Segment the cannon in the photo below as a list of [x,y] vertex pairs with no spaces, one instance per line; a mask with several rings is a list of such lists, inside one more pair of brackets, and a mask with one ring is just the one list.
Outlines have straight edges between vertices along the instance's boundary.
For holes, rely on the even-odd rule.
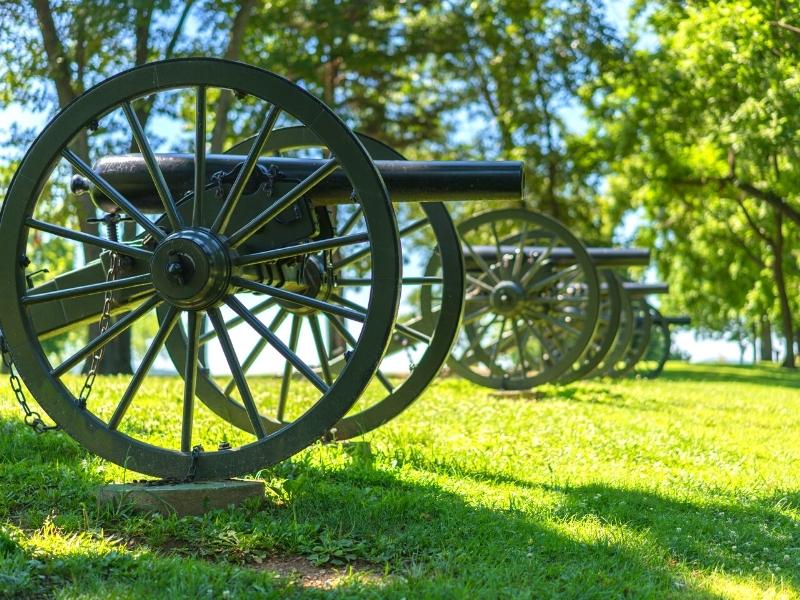
[[669,286],[664,283],[643,283],[622,281],[623,294],[629,299],[629,308],[623,318],[626,327],[624,336],[622,328],[600,370],[601,374],[613,377],[620,377],[631,372],[643,357],[650,343],[654,310],[647,302],[647,296],[657,294],[668,294]]
[[[0,327],[16,369],[39,404],[62,429],[95,454],[133,471],[172,480],[225,478],[254,471],[284,459],[333,432],[351,408],[376,380],[391,397],[399,388],[379,371],[387,347],[412,340],[426,346],[432,357],[400,403],[408,401],[452,344],[444,331],[458,321],[465,296],[456,282],[463,277],[459,244],[440,236],[435,259],[425,266],[439,274],[403,278],[401,240],[437,220],[434,212],[398,228],[392,202],[426,203],[457,198],[522,200],[523,179],[521,163],[417,163],[394,156],[372,157],[361,139],[313,95],[275,74],[240,63],[196,58],[151,63],[122,73],[93,87],[60,112],[35,140],[16,171],[0,213],[0,268],[9,286],[0,299]],[[242,149],[220,156],[206,154],[209,99],[229,89],[243,99],[244,113],[255,119],[254,136]],[[159,404],[175,427],[155,441],[143,440],[138,424],[143,416],[142,385],[166,347],[183,380],[180,392]],[[125,331],[148,331],[148,341],[130,378],[113,386],[93,377],[105,346]],[[157,103],[179,106],[194,118],[193,136],[173,131],[159,145],[184,143],[191,152],[155,152],[157,135],[144,131],[139,114]],[[267,347],[285,368],[279,390],[245,375],[253,350],[243,357],[244,341]],[[265,155],[273,132],[289,126],[309,131],[315,150],[291,156]],[[426,298],[425,320],[409,325],[397,322],[401,288],[416,286]],[[221,415],[218,426],[198,431],[194,426],[197,398],[212,405],[211,382],[227,397],[211,409]],[[102,213],[70,211],[72,199],[58,183],[71,175],[74,192],[88,192]],[[132,137],[140,153],[130,156],[108,155],[107,148]],[[91,389],[102,384],[115,401],[111,409],[92,403]],[[106,237],[87,230],[86,217],[108,224]],[[339,356],[322,348],[338,336]],[[202,361],[203,348],[213,344],[217,355]],[[336,332],[325,342],[320,321]],[[87,363],[88,378],[73,374]],[[96,330],[83,338],[88,323],[97,324]],[[450,225],[441,217],[441,235]]]
[[691,324],[691,319],[687,316],[664,316],[656,309],[651,306],[651,329],[649,343],[643,355],[634,367],[633,372],[637,377],[651,379],[658,377],[661,373],[670,355],[672,347],[670,326],[687,326]]
[[[637,248],[586,247],[559,223],[547,216],[521,209],[505,209],[481,214],[459,224],[467,275],[467,295],[463,327],[448,363],[452,371],[478,384],[498,389],[528,389],[539,384],[558,381],[565,383],[586,376],[596,368],[611,347],[618,330],[620,315],[627,300],[612,270],[619,267],[648,265],[649,250]],[[422,313],[426,309],[423,294]]]

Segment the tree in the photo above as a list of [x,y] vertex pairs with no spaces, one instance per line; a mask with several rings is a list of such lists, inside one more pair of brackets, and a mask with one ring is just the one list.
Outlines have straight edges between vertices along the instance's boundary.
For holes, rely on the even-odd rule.
[[687,309],[698,324],[717,329],[738,327],[737,320],[746,314],[748,323],[756,323],[766,313],[785,339],[784,367],[794,366],[793,346],[795,301],[787,291],[797,283],[797,262],[785,240],[796,235],[800,217],[797,192],[796,132],[798,128],[798,81],[795,72],[798,50],[794,34],[773,24],[783,18],[781,4],[727,1],[684,5],[668,2],[639,2],[637,6],[655,37],[654,43],[634,45],[627,57],[584,89],[583,96],[595,116],[590,134],[603,140],[612,157],[609,202],[626,208],[641,207],[647,220],[647,239],[658,251],[660,269],[668,276],[676,303]]

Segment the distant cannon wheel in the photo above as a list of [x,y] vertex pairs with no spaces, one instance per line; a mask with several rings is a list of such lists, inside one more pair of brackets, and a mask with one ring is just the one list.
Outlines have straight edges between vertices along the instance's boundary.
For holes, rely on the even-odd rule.
[[613,376],[617,374],[617,369],[622,367],[634,334],[635,316],[633,300],[628,292],[624,289],[622,280],[618,278],[619,288],[620,316],[619,324],[614,336],[612,345],[607,353],[593,371],[589,373],[588,377],[605,376]]
[[558,381],[562,384],[570,383],[586,377],[605,359],[613,344],[619,328],[622,310],[621,282],[611,269],[601,269],[600,274],[603,282],[602,289],[599,325],[586,351]]
[[[400,235],[406,271],[413,271],[402,279],[401,312],[384,360],[364,396],[347,415],[326,432],[326,439],[344,440],[368,432],[398,415],[424,391],[446,360],[458,331],[464,295],[463,259],[455,227],[442,203],[404,203],[399,207],[401,220]],[[296,343],[304,337],[311,340],[309,362],[322,378],[330,379],[341,372],[356,341],[343,319],[318,311],[297,311],[291,305],[259,304],[259,319],[273,330],[288,327]],[[370,284],[368,274],[373,271],[370,255],[354,248],[349,254],[345,248],[336,258],[328,275],[333,277],[328,301],[345,308],[358,306]],[[204,371],[198,376],[197,396],[217,414],[245,431],[253,431],[246,409],[237,396],[233,378]],[[305,387],[294,379],[290,363],[275,358],[283,373],[279,388],[280,403],[261,415],[262,424],[266,431],[278,430],[298,414],[295,405],[307,403]],[[275,129],[263,150],[266,155],[308,154],[320,148],[320,139],[304,126]],[[335,221],[338,236],[357,234],[365,229],[359,206],[339,206]],[[403,156],[372,137],[356,134],[374,160],[403,160]],[[165,344],[176,367],[184,363],[186,351],[185,329],[177,327]],[[411,309],[422,287],[435,296],[441,309],[421,320]],[[262,368],[269,362],[266,345],[256,340],[243,363],[245,373]],[[252,138],[230,148],[228,154],[246,154],[252,145]],[[413,274],[431,258],[435,256],[436,270]],[[213,333],[209,333],[200,343],[213,342]]]
[[633,371],[637,377],[652,379],[660,375],[670,355],[671,347],[671,335],[669,326],[661,314],[657,309],[650,307],[650,313],[652,325],[650,333],[649,343],[643,355],[635,365]]
[[[480,385],[497,389],[526,389],[555,380],[582,356],[597,327],[600,303],[600,287],[595,267],[581,242],[557,221],[544,215],[521,209],[507,209],[480,214],[458,225],[467,272],[467,286],[462,330],[448,363],[454,372]],[[423,315],[431,310],[431,301],[424,289],[421,298]]]
[[630,343],[621,360],[614,364],[609,373],[612,377],[620,377],[632,372],[636,365],[644,355],[649,344],[652,326],[651,308],[644,298],[635,298],[631,301],[633,316],[633,330]]
[[[399,297],[400,261],[399,239],[392,207],[377,168],[353,133],[318,99],[287,80],[266,71],[239,63],[206,59],[183,59],[149,64],[122,73],[93,87],[62,111],[37,138],[18,168],[0,212],[0,268],[7,289],[0,296],[0,321],[19,373],[39,404],[69,434],[94,453],[130,470],[166,478],[225,478],[254,471],[284,459],[324,436],[346,413],[372,379],[393,332]],[[272,234],[290,233],[282,223],[285,213],[248,205],[248,180],[277,120],[308,126],[324,142],[329,160],[302,182],[282,181],[281,209],[301,211],[304,194],[340,168],[353,187],[353,201],[360,208],[365,230],[357,239],[338,236],[323,241],[330,248],[359,242],[379,270],[373,274],[381,283],[368,288],[361,306],[348,309],[322,298],[283,289],[284,282],[255,276],[269,259],[247,240],[278,218]],[[292,350],[293,340],[263,326],[248,303],[252,290],[262,294],[262,300],[313,308],[357,324],[356,339],[340,376],[325,382]],[[255,391],[244,376],[237,343],[231,341],[232,317],[246,322],[248,335],[264,340],[289,361],[308,384],[308,402],[295,419],[272,432],[262,427],[262,405],[280,400],[274,393]],[[204,172],[207,99],[214,99],[224,89],[246,96],[258,121],[256,143],[227,188],[209,186]],[[234,380],[254,433],[243,433],[221,419],[199,430],[193,425],[201,332],[202,315],[209,316],[219,346],[219,362]],[[129,144],[133,134],[164,210],[154,220],[88,165],[86,153],[94,157]],[[67,197],[64,180],[74,169],[115,204],[117,212],[136,223],[118,240],[85,232],[76,217],[78,202]],[[81,386],[84,378],[69,374],[131,327],[144,344],[131,377],[94,379],[95,395],[85,398]],[[146,403],[145,382],[168,335],[180,321],[188,333],[187,361],[180,365],[184,380],[179,390],[163,379],[158,404]],[[197,169],[191,193],[180,198],[167,184],[152,149],[156,143],[186,144],[195,153]],[[156,121],[147,134],[139,116],[156,105],[188,117],[187,130],[194,124],[195,140]],[[300,239],[281,243],[274,256],[303,256],[320,248],[298,233]],[[104,313],[122,316],[86,339],[86,327]],[[170,425],[155,438],[148,430],[155,416]],[[166,307],[160,323],[155,322],[155,308]],[[111,404],[98,403],[99,387]],[[104,310],[105,292],[115,293]],[[88,261],[73,273],[72,262]],[[89,248],[101,257],[91,262]]]

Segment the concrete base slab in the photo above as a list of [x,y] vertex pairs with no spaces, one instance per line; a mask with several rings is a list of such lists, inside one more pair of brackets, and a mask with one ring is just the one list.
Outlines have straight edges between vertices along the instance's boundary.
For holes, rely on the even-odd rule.
[[174,513],[179,516],[194,515],[201,515],[212,510],[226,508],[231,505],[237,506],[249,498],[263,498],[265,493],[264,481],[233,479],[221,481],[207,481],[187,483],[165,483],[157,482],[149,483],[110,484],[99,487],[96,493],[98,504],[128,504],[138,511],[163,514]]

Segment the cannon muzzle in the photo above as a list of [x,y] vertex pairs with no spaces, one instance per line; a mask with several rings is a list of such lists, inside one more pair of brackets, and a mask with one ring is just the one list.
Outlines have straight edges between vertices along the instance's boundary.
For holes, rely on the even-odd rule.
[[[522,200],[524,183],[523,163],[516,161],[379,161],[374,161],[388,189],[392,202]],[[147,213],[161,213],[163,207],[141,154],[128,154],[101,158],[93,167],[98,174],[140,210]],[[258,184],[258,178],[272,177],[278,183],[285,181],[288,186],[307,177],[327,161],[319,159],[304,159],[277,157],[264,157],[258,160],[258,165],[248,185]],[[190,154],[157,154],[157,162],[174,197],[178,198],[193,190],[194,156]],[[339,168],[313,188],[307,195],[313,203],[321,205],[353,202],[351,184],[343,171]],[[230,174],[245,160],[245,156],[229,155],[208,155],[205,162],[210,184],[215,174]],[[89,189],[95,204],[104,211],[113,212],[118,209],[112,201],[82,178],[73,178],[71,189],[79,193]]]
[[685,314],[681,316],[663,316],[659,318],[657,317],[654,318],[654,323],[661,323],[665,324],[669,326],[687,326],[691,325],[691,318]]
[[646,283],[624,282],[623,287],[628,294],[634,297],[642,297],[653,294],[665,294],[669,293],[669,285],[666,283]]

